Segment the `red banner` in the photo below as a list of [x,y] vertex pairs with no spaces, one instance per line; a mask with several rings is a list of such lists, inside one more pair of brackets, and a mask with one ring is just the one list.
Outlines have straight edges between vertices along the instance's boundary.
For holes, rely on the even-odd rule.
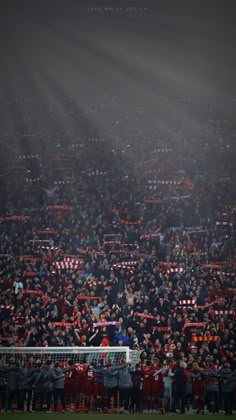
[[203,305],[198,306],[198,308],[203,309],[209,307],[218,303],[218,300],[213,300],[215,301],[212,301]]
[[171,331],[170,327],[165,326],[159,327],[160,326],[156,326],[152,327],[154,330],[162,332],[169,332]]
[[192,337],[191,341],[194,342],[216,342],[220,340],[220,337],[218,336],[192,336]]
[[60,326],[61,327],[72,327],[77,326],[78,322],[77,324],[77,321],[73,323],[65,322],[51,322],[51,326],[54,327]]
[[11,222],[22,221],[26,221],[30,219],[30,217],[26,216],[19,216],[13,215],[15,216],[4,217],[0,219],[0,222],[9,222],[13,221]]
[[135,311],[134,315],[141,318],[149,319],[157,321],[158,320],[159,322],[159,319],[155,316],[142,313],[136,312]]
[[48,210],[51,211],[52,214],[55,219],[57,225],[58,225],[60,221],[68,215],[73,209],[71,206],[48,206]]
[[236,293],[236,289],[228,289],[226,290],[210,290],[208,293],[208,295],[213,296],[230,296],[235,294]]
[[14,306],[15,305],[7,305],[1,304],[0,307],[0,309],[6,310],[10,311],[11,314],[13,314],[15,309]]
[[204,328],[204,323],[200,323],[195,322],[191,323],[185,323],[182,329],[182,332],[183,334],[186,328],[195,327],[200,328]]
[[78,300],[99,300],[101,303],[102,299],[103,298],[96,296],[91,296],[79,295],[75,298]]
[[219,269],[219,265],[215,264],[211,263],[213,264],[204,264],[200,267],[203,269]]
[[233,315],[231,316],[235,317],[235,311],[231,310],[212,310],[211,312],[210,310],[210,315],[213,316],[218,315],[216,316],[224,315],[222,316],[227,315]]
[[37,272],[33,271],[26,271],[23,273],[23,277],[37,277]]
[[44,292],[40,290],[25,290],[21,292],[23,293],[22,294],[26,295],[30,295],[30,294],[34,295],[43,296],[44,294]]
[[39,230],[34,233],[37,235],[57,235],[57,231],[53,230],[49,230],[50,229],[46,230]]
[[21,262],[30,263],[34,265],[37,261],[38,262],[42,261],[42,258],[31,256],[33,255],[23,255],[15,257],[17,258],[18,262]]
[[162,233],[158,232],[160,233],[149,233],[145,234],[140,237],[141,240],[146,239],[158,238],[162,236]]

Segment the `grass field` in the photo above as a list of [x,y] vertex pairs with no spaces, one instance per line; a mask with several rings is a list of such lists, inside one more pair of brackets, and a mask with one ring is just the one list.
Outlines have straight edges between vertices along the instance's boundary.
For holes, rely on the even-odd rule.
[[[81,420],[97,420],[101,418],[101,414],[93,414],[71,413],[12,413],[0,413],[0,420],[23,420],[27,419],[38,420],[49,420],[56,417],[67,420],[72,419],[77,417]],[[131,416],[132,418],[136,417],[139,420],[150,420],[150,417],[157,416],[164,420],[170,419],[172,417],[177,417],[178,419],[182,419],[191,418],[191,420],[199,420],[200,415],[188,415],[190,414],[182,415],[178,415],[176,414],[172,415],[150,414],[145,414],[142,413],[138,414],[123,414],[119,416]],[[221,420],[225,419],[225,415],[206,415],[207,420],[211,420],[216,419]],[[109,420],[117,420],[118,414],[103,414],[102,417],[108,417]],[[234,415],[230,418],[236,418],[236,415]]]

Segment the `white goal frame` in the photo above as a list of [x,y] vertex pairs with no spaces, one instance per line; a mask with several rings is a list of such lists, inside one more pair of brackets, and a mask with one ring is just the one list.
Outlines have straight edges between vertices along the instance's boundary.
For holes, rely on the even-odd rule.
[[22,360],[32,357],[36,360],[39,359],[43,361],[50,358],[53,361],[65,362],[69,360],[78,360],[79,363],[84,357],[89,364],[93,361],[106,360],[111,359],[112,361],[116,361],[115,354],[120,360],[122,359],[131,364],[134,365],[140,361],[140,351],[132,350],[125,346],[118,347],[113,346],[111,347],[0,347],[0,359],[7,358],[13,358]]

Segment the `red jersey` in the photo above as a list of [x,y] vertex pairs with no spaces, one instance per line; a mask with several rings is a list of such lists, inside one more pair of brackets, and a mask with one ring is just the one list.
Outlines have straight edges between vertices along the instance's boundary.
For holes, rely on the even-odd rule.
[[154,372],[153,367],[149,366],[144,366],[142,367],[143,381],[143,394],[149,396],[151,395],[152,390],[153,374]]
[[76,366],[72,366],[69,371],[68,370],[65,374],[65,392],[66,396],[74,398],[76,396],[77,392],[77,383],[76,379],[77,375]]
[[[157,397],[159,398],[163,396],[164,388],[163,375],[164,374],[160,372],[159,374],[155,376],[153,375],[152,378],[152,393],[153,397]],[[156,372],[160,370],[160,368],[154,368],[153,370],[153,374]]]
[[86,395],[90,396],[94,396],[95,394],[95,372],[93,366],[88,366],[87,370],[86,381]]
[[85,393],[86,391],[86,386],[87,370],[88,368],[86,364],[82,363],[79,363],[75,365],[76,369],[76,381],[78,392],[79,393]]
[[203,397],[205,392],[205,383],[204,379],[200,374],[198,370],[196,370],[194,369],[189,372],[195,375],[197,375],[197,377],[192,379],[193,383],[193,394],[199,396],[199,397]]

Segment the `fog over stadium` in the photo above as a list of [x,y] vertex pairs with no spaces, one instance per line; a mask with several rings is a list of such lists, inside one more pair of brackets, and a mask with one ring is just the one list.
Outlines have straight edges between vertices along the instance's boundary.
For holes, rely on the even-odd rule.
[[21,412],[22,419],[26,412],[55,412],[104,413],[142,413],[143,420],[148,413],[171,414],[236,414],[236,237],[235,233],[236,215],[236,53],[236,0],[2,0],[0,10],[0,360],[0,412]]
[[[210,119],[225,119],[233,125],[235,113],[235,4],[230,1],[223,5],[223,1],[193,2],[181,1],[174,5],[171,1],[114,1],[105,2],[93,1],[70,1],[68,5],[63,1],[19,2],[12,0],[3,2],[1,10],[1,97],[1,145],[5,142],[4,132],[11,130],[11,137],[5,141],[19,153],[30,152],[34,142],[45,151],[54,143],[71,144],[77,136],[100,135],[108,137],[110,143],[120,135],[119,142],[125,141],[128,130],[137,131],[146,135],[157,135],[160,142],[175,141],[176,133],[184,129],[188,135],[197,137]],[[20,139],[23,134],[35,135],[37,139],[30,139],[24,147]],[[101,112],[102,103],[113,104],[111,112]],[[122,11],[109,10],[109,8],[122,8]]]

